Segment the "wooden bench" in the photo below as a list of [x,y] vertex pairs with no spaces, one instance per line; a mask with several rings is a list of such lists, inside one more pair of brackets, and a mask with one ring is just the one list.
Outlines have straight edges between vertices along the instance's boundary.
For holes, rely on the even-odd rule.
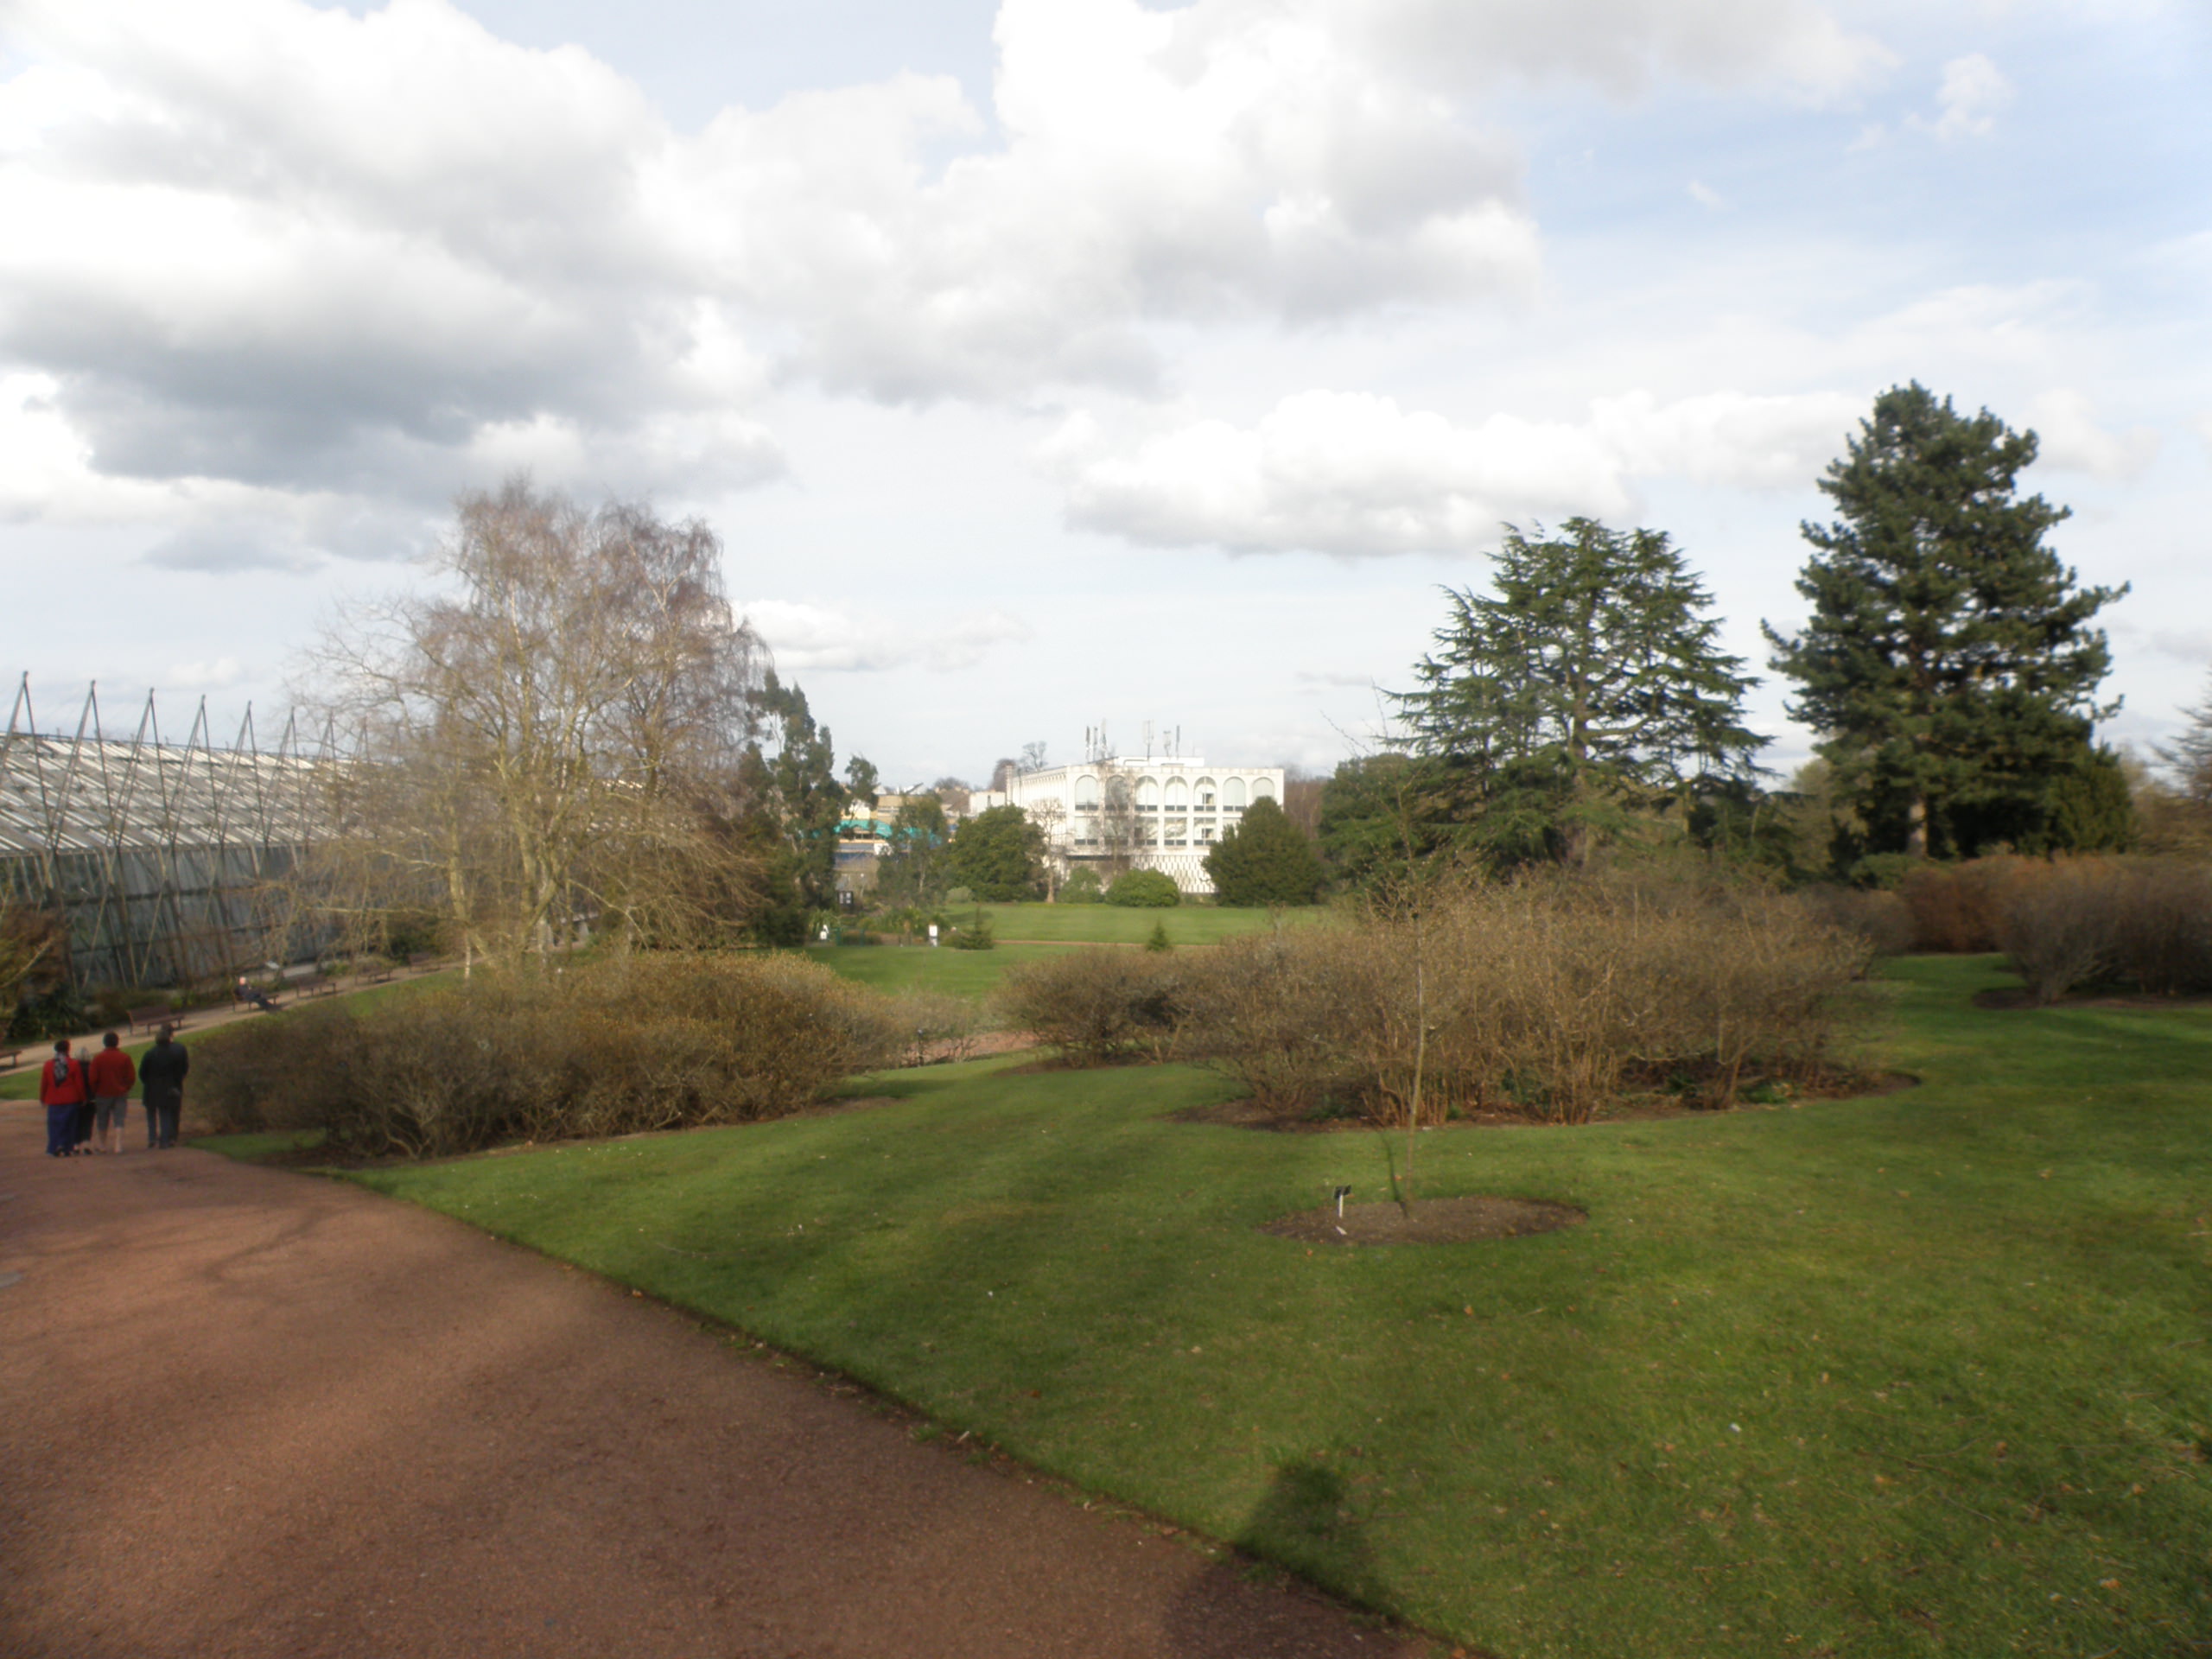
[[173,1009],[168,1004],[155,1004],[128,1010],[127,1027],[134,1032],[143,1027],[156,1027],[166,1023],[175,1028],[183,1028],[188,1022],[186,1015]]
[[319,978],[305,982],[300,988],[297,994],[303,1001],[319,997],[337,995],[338,987],[334,979]]
[[22,1049],[18,1047],[0,1047],[0,1070],[10,1070],[16,1067],[20,1062]]

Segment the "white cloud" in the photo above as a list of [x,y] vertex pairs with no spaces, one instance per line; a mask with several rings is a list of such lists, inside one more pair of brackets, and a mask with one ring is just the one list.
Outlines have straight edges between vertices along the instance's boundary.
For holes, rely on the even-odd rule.
[[2039,395],[2029,403],[2025,423],[2037,433],[2039,461],[2056,469],[2083,473],[2105,480],[2129,480],[2139,476],[2156,458],[2160,445],[2159,434],[2152,428],[2139,427],[2114,435],[2097,424],[2089,398],[2075,390],[2056,389]]
[[780,672],[868,672],[916,666],[943,673],[973,667],[995,645],[1029,639],[1033,632],[1025,620],[995,608],[935,618],[911,615],[893,618],[849,612],[807,602],[766,600],[743,604],[738,608],[771,649]]
[[1969,137],[1986,137],[1993,130],[1996,113],[2012,102],[2015,91],[2011,82],[1987,57],[1977,52],[1945,62],[1937,96],[1939,114],[1932,123],[1918,117],[1909,118],[1912,124],[1946,142]]
[[518,460],[553,480],[645,492],[679,480],[733,490],[779,474],[783,458],[753,410],[777,376],[797,372],[881,400],[1022,399],[1056,385],[1153,385],[1163,376],[1154,323],[1241,316],[1291,323],[1529,292],[1541,260],[1515,143],[1476,118],[1474,100],[1499,79],[1570,76],[1627,92],[1663,76],[1827,97],[1879,73],[1885,51],[1806,0],[1516,0],[1476,8],[1436,0],[1205,0],[1173,10],[1128,0],[1006,0],[997,19],[994,133],[950,79],[911,75],[723,112],[695,135],[676,132],[632,83],[576,48],[531,52],[499,40],[444,0],[397,0],[362,14],[291,0],[17,0],[3,24],[18,71],[0,91],[0,365],[50,378],[49,410],[80,471],[111,479],[395,492],[427,503]]
[[1636,480],[1665,475],[1733,488],[1800,486],[1834,452],[1861,400],[1834,392],[1766,397],[1727,391],[1663,403],[1641,391],[1593,401],[1584,422],[1538,422],[1499,413],[1470,426],[1372,394],[1315,391],[1285,397],[1249,429],[1205,419],[1142,437],[1116,454],[1095,419],[1078,414],[1039,450],[1039,461],[1063,480],[1071,524],[1153,545],[1215,544],[1236,553],[1309,550],[1350,557],[1438,550],[1470,550],[1495,543],[1501,523],[1583,514],[1617,518],[1637,510]]
[[1693,180],[1688,183],[1687,191],[1691,198],[1703,207],[1716,211],[1726,206],[1724,198],[1717,192],[1700,181]]

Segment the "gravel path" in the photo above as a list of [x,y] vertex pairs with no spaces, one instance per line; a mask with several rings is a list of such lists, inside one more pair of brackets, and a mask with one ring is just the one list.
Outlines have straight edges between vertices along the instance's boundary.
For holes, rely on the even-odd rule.
[[899,1424],[731,1347],[683,1316],[440,1217],[332,1181],[242,1166],[192,1150],[47,1160],[36,1109],[0,1104],[0,1652],[13,1659],[217,1659],[222,1656],[791,1659],[853,1656],[1059,1656],[1248,1659],[1422,1654],[1427,1649],[1361,1628],[1313,1596],[1257,1587],[1137,1522],[1084,1512],[1048,1488],[911,1440]]

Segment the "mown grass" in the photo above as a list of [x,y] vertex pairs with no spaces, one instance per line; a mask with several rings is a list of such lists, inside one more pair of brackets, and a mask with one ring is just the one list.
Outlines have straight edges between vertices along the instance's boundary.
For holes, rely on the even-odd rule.
[[320,1128],[253,1132],[193,1137],[188,1144],[245,1162],[257,1162],[312,1149],[323,1144],[326,1134]]
[[1033,1074],[998,1060],[862,1079],[854,1087],[899,1103],[842,1116],[360,1173],[358,1179],[629,1283],[847,1372],[1047,1470],[1281,1562],[1344,1594],[1502,1655],[2179,1655],[2212,1635],[2212,1016],[2202,1012],[1978,1011],[1972,993],[2008,981],[1987,958],[1894,964],[1884,1060],[1926,1079],[1906,1094],[1781,1109],[1560,1129],[1445,1129],[1421,1138],[1422,1190],[1554,1198],[1586,1207],[1588,1225],[1532,1239],[1448,1246],[1318,1251],[1254,1230],[1342,1182],[1381,1198],[1402,1141],[1373,1135],[1273,1135],[1170,1121],[1170,1112],[1226,1094],[1217,1077],[1183,1067]]
[[[1265,909],[1188,905],[1163,909],[1126,908],[1103,905],[1029,904],[982,905],[997,938],[1003,941],[1142,944],[1152,936],[1155,925],[1164,925],[1171,943],[1178,946],[1212,944],[1240,934],[1268,929],[1280,918],[1283,925],[1312,925],[1331,913],[1324,908],[1305,907],[1272,912]],[[956,906],[950,912],[957,922],[964,912]]]
[[1020,963],[1058,954],[1067,947],[1055,944],[1001,944],[988,950],[957,950],[941,945],[933,949],[925,944],[908,946],[864,946],[811,945],[805,948],[809,958],[827,965],[841,976],[887,993],[921,988],[979,1000],[995,988],[1006,969]]

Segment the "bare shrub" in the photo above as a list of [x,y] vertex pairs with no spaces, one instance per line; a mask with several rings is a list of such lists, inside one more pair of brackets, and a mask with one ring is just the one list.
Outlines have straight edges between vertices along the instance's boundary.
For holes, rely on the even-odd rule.
[[217,1028],[194,1041],[189,1095],[194,1117],[204,1119],[218,1134],[309,1128],[321,1121],[306,1115],[314,1097],[348,1067],[354,1046],[355,1019],[346,1003],[335,1001],[300,1005],[278,1015],[257,1017]]
[[971,1058],[976,1050],[982,1026],[982,1012],[977,1004],[969,999],[938,992],[907,990],[894,999],[887,1014],[899,1034],[906,1065],[918,1065],[936,1061],[958,1061]]
[[1910,871],[1897,890],[1913,922],[1915,951],[1972,953],[1999,950],[2002,913],[2007,892],[2031,861],[2001,855],[1952,864],[1929,864]]
[[1176,957],[1102,947],[1070,950],[1016,967],[1003,978],[995,997],[1007,1025],[1031,1032],[1074,1065],[1099,1065],[1127,1060],[1164,1058],[1173,1046],[1181,1015],[1179,993],[1183,973]]
[[537,972],[481,973],[464,986],[380,1003],[360,1011],[305,1008],[210,1034],[194,1073],[198,1103],[225,1128],[321,1126],[334,1152],[357,1156],[443,1156],[510,1141],[607,1135],[785,1116],[817,1097],[844,1077],[898,1058],[899,1033],[886,999],[807,962],[773,956],[702,957],[649,955]]
[[1341,938],[1321,941],[1322,929],[1304,929],[1287,933],[1236,937],[1198,960],[1180,982],[1184,1055],[1214,1065],[1241,1082],[1262,1107],[1285,1116],[1310,1115],[1337,1090],[1357,1090],[1359,1070],[1343,1039],[1348,1003],[1373,1003],[1372,961],[1346,949]]
[[[1728,1104],[1751,1076],[1802,1075],[1822,1066],[1838,1027],[1837,993],[1862,974],[1870,951],[1863,940],[1826,925],[1804,903],[1761,888],[1565,878],[1453,889],[1427,901],[1418,920],[1408,912],[1372,914],[1357,924],[1228,945],[1192,966],[1182,988],[1184,1052],[1230,1071],[1274,1110],[1302,1110],[1329,1094],[1351,1094],[1379,1122],[1408,1122],[1419,1075],[1425,1121],[1458,1111],[1504,1111],[1554,1122],[1584,1122],[1630,1088],[1677,1081],[1708,1104]],[[1414,926],[1424,927],[1427,1031],[1414,1028]]]
[[2078,988],[2109,976],[2116,965],[2121,873],[2101,861],[2078,861],[2014,880],[2001,906],[1998,939],[2037,1005],[2047,1005]]
[[2118,969],[2146,994],[2166,995],[2212,992],[2212,866],[2172,859],[2127,861],[2117,895],[2113,950]]
[[1911,912],[1897,893],[1826,886],[1807,889],[1800,896],[1814,914],[1827,926],[1862,939],[1875,956],[1902,955],[1916,949],[1917,931]]
[[2037,1002],[2048,1005],[2071,991],[2108,981],[2129,982],[2147,995],[2167,995],[2212,991],[2212,868],[2174,859],[2104,857],[2067,860],[2024,868],[2016,874],[2005,898],[2002,927],[2004,946]]

